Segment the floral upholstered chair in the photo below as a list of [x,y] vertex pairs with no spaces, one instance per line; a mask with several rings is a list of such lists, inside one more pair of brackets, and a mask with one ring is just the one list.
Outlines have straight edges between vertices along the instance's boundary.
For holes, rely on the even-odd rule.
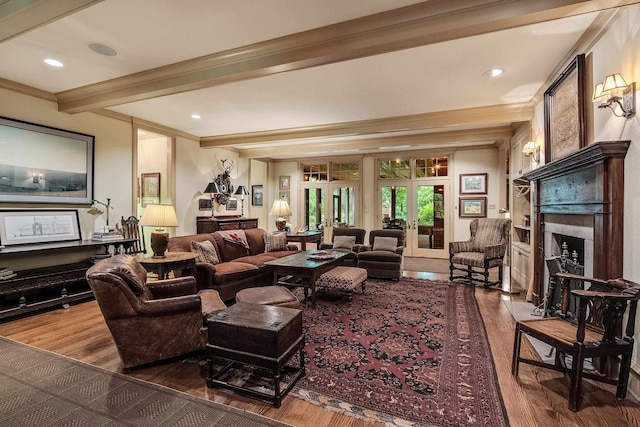
[[[485,288],[502,284],[503,278],[503,260],[508,244],[511,220],[499,218],[484,218],[473,220],[470,224],[471,237],[468,241],[450,242],[449,246],[450,266],[450,280],[463,279],[476,283],[483,284]],[[497,281],[489,282],[489,269],[497,267],[499,276]],[[462,275],[455,275],[455,272],[465,273]]]

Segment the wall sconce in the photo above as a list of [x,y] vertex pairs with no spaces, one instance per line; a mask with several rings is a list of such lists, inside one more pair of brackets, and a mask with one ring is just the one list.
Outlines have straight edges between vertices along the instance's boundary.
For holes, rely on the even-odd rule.
[[536,145],[534,141],[530,141],[525,144],[522,151],[523,153],[526,157],[532,157],[532,160],[539,164],[540,160],[540,147]]
[[[613,74],[607,76],[603,82],[596,84],[594,91],[592,100],[594,103],[599,102],[598,108],[610,108],[615,116],[620,117],[632,117],[635,113],[635,81],[627,85],[621,74]],[[621,115],[616,113],[614,104],[618,105],[622,111]]]

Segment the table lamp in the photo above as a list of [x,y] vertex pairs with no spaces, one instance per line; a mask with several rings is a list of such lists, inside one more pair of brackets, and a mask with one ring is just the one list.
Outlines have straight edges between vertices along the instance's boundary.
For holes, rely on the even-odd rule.
[[214,217],[214,198],[216,194],[220,194],[221,192],[216,182],[214,181],[213,181],[208,184],[206,188],[203,192],[205,193],[209,193],[210,194],[211,202],[211,217]]
[[274,215],[278,217],[275,223],[278,230],[282,232],[285,228],[286,224],[286,220],[283,216],[291,216],[292,212],[287,201],[285,200],[275,200],[271,210],[270,215]]
[[139,223],[142,226],[157,226],[156,230],[151,233],[151,245],[153,252],[153,258],[162,258],[166,257],[165,253],[168,245],[169,236],[163,227],[177,227],[178,223],[175,208],[171,205],[151,204],[146,206]]
[[241,217],[244,217],[244,200],[245,196],[249,194],[247,187],[243,185],[239,185],[234,194],[235,195],[240,196],[241,204]]

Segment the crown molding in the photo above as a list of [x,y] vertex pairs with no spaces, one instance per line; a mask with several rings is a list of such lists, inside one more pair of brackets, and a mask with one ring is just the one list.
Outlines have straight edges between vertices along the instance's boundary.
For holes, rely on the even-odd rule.
[[217,85],[343,61],[493,32],[520,26],[636,3],[637,1],[610,0],[592,1],[562,0],[537,1],[519,0],[464,0],[453,2],[446,0],[432,0],[401,8],[237,48],[57,93],[60,111],[75,113],[168,95],[212,87]]
[[39,89],[26,85],[9,80],[0,78],[0,88],[8,90],[30,96],[41,99],[47,101],[53,102],[57,102],[57,98],[53,93]]

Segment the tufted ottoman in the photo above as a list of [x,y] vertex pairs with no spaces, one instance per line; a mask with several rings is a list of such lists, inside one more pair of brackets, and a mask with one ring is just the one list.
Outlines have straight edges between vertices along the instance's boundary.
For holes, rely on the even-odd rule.
[[363,295],[365,290],[367,275],[367,270],[362,268],[343,266],[339,266],[321,275],[316,283],[316,287],[323,287],[326,289],[331,289],[343,291],[350,293],[354,292],[356,288],[360,285]]
[[236,302],[240,302],[264,305],[276,306],[294,308],[299,308],[300,306],[299,302],[296,296],[286,288],[281,286],[267,286],[265,287],[259,287],[243,289],[236,294]]

